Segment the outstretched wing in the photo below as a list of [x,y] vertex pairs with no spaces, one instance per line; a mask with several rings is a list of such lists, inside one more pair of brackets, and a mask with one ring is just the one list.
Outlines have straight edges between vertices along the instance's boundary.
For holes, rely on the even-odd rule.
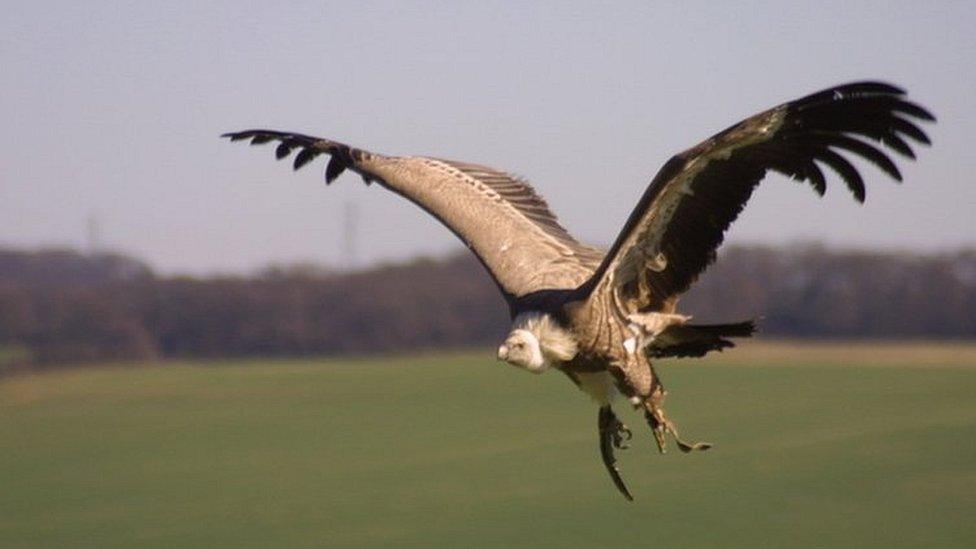
[[326,184],[330,183],[347,169],[359,174],[367,184],[375,182],[415,203],[448,227],[473,251],[489,272],[510,303],[523,296],[545,289],[573,289],[590,277],[603,255],[598,251],[580,244],[560,225],[546,203],[527,182],[502,172],[478,165],[421,157],[391,157],[365,151],[338,142],[302,134],[265,130],[248,130],[223,135],[233,141],[248,140],[254,145],[277,141],[276,158],[283,159],[295,150],[294,169],[299,169],[321,154],[332,156],[325,170]]
[[935,121],[927,110],[904,99],[904,90],[879,82],[858,82],[831,88],[781,105],[746,119],[694,147],[671,158],[656,175],[593,277],[577,290],[582,297],[596,291],[614,291],[614,301],[630,312],[662,309],[687,289],[713,260],[726,230],[744,206],[769,169],[810,183],[821,196],[826,190],[826,178],[820,166],[828,166],[842,178],[859,203],[864,201],[866,188],[859,172],[838,150],[869,161],[899,182],[902,176],[893,161],[877,146],[877,142],[904,156],[915,158],[906,138],[929,145],[929,139],[913,120]]

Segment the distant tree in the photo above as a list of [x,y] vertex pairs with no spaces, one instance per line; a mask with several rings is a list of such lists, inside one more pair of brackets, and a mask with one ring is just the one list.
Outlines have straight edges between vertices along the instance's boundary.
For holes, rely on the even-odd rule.
[[[508,310],[488,275],[473,257],[463,253],[443,259],[425,258],[346,274],[305,264],[269,267],[253,275],[204,278],[155,276],[143,262],[117,254],[85,255],[65,250],[30,252],[0,250],[0,345],[27,347],[37,363],[151,359],[157,357],[289,356],[389,352],[407,349],[493,345],[508,331]],[[707,323],[761,317],[761,332],[772,336],[851,338],[976,338],[976,251],[926,255],[829,250],[815,244],[781,249],[757,246],[728,248],[681,303],[682,310]]]

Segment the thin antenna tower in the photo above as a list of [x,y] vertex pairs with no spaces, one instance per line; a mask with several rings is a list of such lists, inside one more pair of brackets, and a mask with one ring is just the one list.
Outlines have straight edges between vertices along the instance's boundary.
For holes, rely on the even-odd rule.
[[358,217],[359,213],[356,203],[352,201],[347,201],[344,208],[343,225],[343,265],[346,271],[351,271],[357,266],[357,247]]
[[91,213],[88,218],[87,223],[87,250],[89,255],[93,255],[97,254],[100,248],[100,224],[97,216],[95,213]]

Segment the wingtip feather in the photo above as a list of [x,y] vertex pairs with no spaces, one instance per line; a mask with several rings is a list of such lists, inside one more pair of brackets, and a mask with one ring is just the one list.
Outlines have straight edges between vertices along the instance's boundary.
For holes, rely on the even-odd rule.
[[327,185],[331,184],[334,181],[341,175],[346,168],[345,162],[340,159],[340,155],[333,155],[326,169],[325,176],[325,181]]

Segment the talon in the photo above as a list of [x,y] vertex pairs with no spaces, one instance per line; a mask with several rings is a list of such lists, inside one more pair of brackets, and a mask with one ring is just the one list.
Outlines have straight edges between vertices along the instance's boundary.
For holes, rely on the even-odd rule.
[[632,433],[630,429],[626,427],[626,425],[618,421],[615,426],[616,430],[612,434],[613,444],[616,449],[626,449],[630,447],[628,443],[632,438]]
[[713,445],[707,442],[698,442],[691,444],[689,444],[676,438],[677,443],[682,452],[687,453],[694,451],[704,451],[710,449]]
[[617,419],[610,406],[604,406],[599,409],[598,420],[599,442],[600,450],[604,465],[616,488],[627,500],[632,501],[633,497],[622,480],[619,470],[616,465],[616,459],[613,453],[614,446],[619,449],[627,448],[623,441],[630,439],[631,433],[622,422]]
[[666,429],[670,432],[679,448],[684,453],[689,453],[693,451],[705,451],[712,447],[712,443],[702,442],[698,442],[690,444],[681,439],[674,424],[669,420],[665,420]]
[[654,428],[653,432],[660,454],[667,454],[665,431],[661,428]]
[[666,437],[667,431],[665,423],[659,408],[654,408],[653,413],[650,409],[645,409],[645,418],[651,428],[660,453],[662,454],[666,454]]
[[666,435],[671,434],[680,450],[684,453],[689,453],[695,451],[704,451],[711,448],[713,444],[706,442],[696,442],[690,444],[681,439],[675,426],[670,420],[665,417],[662,409],[655,406],[650,409],[645,411],[645,416],[653,432],[660,453],[666,454]]

